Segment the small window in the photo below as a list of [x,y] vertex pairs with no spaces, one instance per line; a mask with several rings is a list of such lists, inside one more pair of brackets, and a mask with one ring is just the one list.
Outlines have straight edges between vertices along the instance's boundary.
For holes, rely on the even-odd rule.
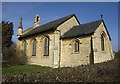
[[104,40],[104,36],[102,32],[101,37],[101,49],[103,52],[105,47]]
[[32,56],[36,56],[36,40],[34,38],[32,46]]
[[77,40],[75,40],[75,43],[74,48],[75,46],[74,51],[75,52],[79,52],[79,41]]
[[49,37],[45,37],[44,42],[44,56],[49,56]]
[[39,16],[37,16],[37,23],[39,20]]

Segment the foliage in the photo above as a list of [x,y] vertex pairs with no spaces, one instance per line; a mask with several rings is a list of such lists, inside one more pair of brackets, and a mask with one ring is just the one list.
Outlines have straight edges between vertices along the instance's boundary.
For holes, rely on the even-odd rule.
[[17,50],[16,55],[17,53],[17,62],[18,60],[17,64],[22,65],[26,64],[27,62],[27,58],[28,60],[27,56],[23,50]]
[[[13,23],[8,21],[7,22],[3,21],[2,22],[2,23],[0,23],[1,24],[2,24],[1,30],[2,30],[2,41],[1,39],[2,43],[2,50],[3,56],[2,54],[3,58],[3,61],[9,61],[10,62],[11,60],[11,63],[15,61],[12,61],[14,57],[15,55],[16,57],[15,53],[12,52],[15,52],[15,49],[11,48],[13,47],[9,47],[13,44],[12,40],[13,30]],[[12,49],[13,49],[13,50],[12,51]]]
[[[4,49],[3,53],[6,53],[4,54],[3,63],[3,68],[4,66],[13,65],[17,65],[22,64],[20,65],[26,64],[27,60],[27,56],[23,53],[25,52],[21,50],[16,50],[16,44],[13,45]],[[20,53],[21,54],[18,53],[19,51]]]
[[5,50],[3,51],[4,55],[3,60],[3,65],[5,63],[9,64],[13,64],[17,62],[16,58],[17,60],[17,57],[16,50],[14,46],[9,47],[3,49]]
[[[3,21],[2,22],[2,45],[3,59],[3,67],[6,65],[11,65],[22,64],[22,65],[26,63],[27,61],[27,57],[25,53],[24,55],[24,51],[20,50],[16,50],[16,44],[12,42],[13,28],[13,23],[8,21],[7,22]],[[20,54],[17,53],[20,52]],[[1,22],[0,24],[1,26]]]
[[[34,66],[34,70],[32,69],[33,67],[31,66],[31,69],[29,65],[24,65],[29,68],[28,69],[30,71],[26,72],[26,69],[28,68],[26,68],[22,66],[10,68],[7,70],[10,74],[12,69],[14,72],[13,68],[15,69],[17,74],[7,75],[3,75],[3,80],[4,84],[6,82],[118,82],[120,79],[119,79],[117,63],[119,61],[115,60],[112,60],[107,62],[94,64],[88,65],[83,65],[76,67],[67,67],[55,69],[49,68],[46,70],[45,69],[45,67],[38,68],[38,66]],[[42,71],[41,70],[41,69],[44,70],[44,72]],[[29,72],[31,71],[31,73],[27,73]],[[5,70],[4,68],[3,70]]]
[[13,31],[13,23],[8,21],[6,21],[8,22],[2,21],[2,50],[6,47],[10,47],[12,43],[12,39]]

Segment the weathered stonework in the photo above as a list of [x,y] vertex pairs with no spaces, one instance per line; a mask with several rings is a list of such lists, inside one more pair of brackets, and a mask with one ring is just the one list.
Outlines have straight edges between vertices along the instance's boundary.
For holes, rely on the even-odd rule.
[[60,30],[61,32],[61,36],[69,30],[74,26],[80,25],[79,24],[75,18],[74,15],[73,17],[66,21],[62,24],[59,26],[58,26],[57,30]]
[[[49,48],[50,48],[49,56],[44,56],[43,53],[44,52],[43,49],[44,45],[43,47],[43,42],[44,36],[46,36],[46,34],[44,35],[43,33],[43,35],[39,35],[34,37],[33,36],[26,39],[27,45],[27,52],[28,60],[28,64],[34,64],[46,66],[51,66],[52,68],[53,61],[52,63],[53,55],[53,51],[54,47],[53,49],[54,41],[54,34],[50,34],[52,33],[48,34],[47,35],[49,36],[50,40],[50,44]],[[37,47],[36,50],[36,56],[32,56],[32,42],[33,38],[35,38],[37,42],[36,47]],[[24,46],[22,44],[24,40],[22,40],[18,42],[19,44],[17,45],[21,48],[19,49],[23,49]]]
[[[106,30],[104,25],[102,22],[95,32],[93,36],[93,41],[94,55],[94,59],[95,63],[101,62],[113,59],[113,55],[111,42]],[[105,49],[103,52],[101,49],[101,38],[100,40],[102,32],[106,33],[105,34]],[[96,52],[94,51],[97,50]]]
[[80,38],[77,38],[80,42],[79,46],[80,45],[79,47],[80,51],[78,52],[74,52],[74,39],[68,39],[70,40],[66,39],[68,40],[62,40],[62,45],[61,48],[62,46],[61,57],[61,67],[71,66],[71,67],[80,65],[85,64],[89,64],[89,61],[90,57],[89,59],[90,49],[90,37],[82,38],[84,37]]
[[[77,21],[75,17],[73,16],[68,20],[63,23],[57,27],[55,31],[49,32],[44,32],[44,33],[31,36],[28,37],[20,40],[18,40],[17,44],[17,48],[20,50],[24,50],[24,40],[26,40],[27,44],[27,52],[26,52],[28,59],[28,64],[34,64],[44,66],[48,66],[56,68],[59,67],[66,67],[70,66],[71,67],[81,65],[91,64],[91,60],[95,63],[97,63],[113,59],[113,55],[111,42],[109,38],[108,34],[103,23],[101,23],[99,27],[97,29],[94,34],[86,36],[81,36],[73,38],[65,39],[61,39],[61,36],[71,29],[74,26],[80,25]],[[47,36],[50,38],[49,45],[49,56],[44,56],[44,40],[45,36]],[[101,33],[104,32],[105,34],[105,49],[103,52],[101,49]],[[36,56],[32,56],[32,43],[33,39],[36,39],[37,44],[36,45]],[[79,40],[79,52],[74,52],[74,45],[75,39]],[[20,31],[21,33],[21,30]],[[94,57],[91,57],[92,56]]]

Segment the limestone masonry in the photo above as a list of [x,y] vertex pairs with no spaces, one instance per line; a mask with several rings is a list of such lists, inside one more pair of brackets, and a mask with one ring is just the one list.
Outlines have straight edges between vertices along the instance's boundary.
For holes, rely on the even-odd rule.
[[37,15],[35,16],[34,25],[26,30],[23,31],[22,24],[22,17],[20,20],[20,24],[18,28],[18,35],[17,49],[19,50],[23,50],[26,55],[28,58],[28,64],[34,64],[44,66],[48,66],[56,68],[59,67],[66,67],[70,66],[70,67],[87,64],[92,64],[106,61],[114,59],[113,58],[113,53],[112,49],[111,40],[109,33],[107,30],[107,27],[106,27],[103,19],[98,20],[84,24],[81,24],[78,20],[75,14],[73,14],[48,23],[43,25],[40,25],[40,19],[39,15]]

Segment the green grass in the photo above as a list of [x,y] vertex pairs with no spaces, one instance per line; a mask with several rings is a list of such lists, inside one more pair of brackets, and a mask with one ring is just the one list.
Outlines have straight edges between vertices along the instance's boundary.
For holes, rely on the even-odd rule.
[[11,75],[16,74],[27,73],[31,73],[40,72],[40,73],[44,72],[48,72],[52,70],[53,70],[53,68],[41,66],[35,65],[17,65],[19,66],[15,66],[3,67],[2,70],[2,74],[5,75]]
[[[118,67],[117,65],[119,61],[117,60],[119,59],[114,59],[116,60],[113,60],[101,63],[98,63],[90,65],[83,65],[76,67],[66,67],[54,69],[53,68],[40,66],[34,65],[25,65],[17,66],[3,67],[3,74],[2,78],[4,79],[3,82],[33,82],[37,81],[38,82],[45,82],[43,81],[50,82],[59,82],[63,81],[64,83],[64,81],[69,82],[118,82],[120,80],[118,76]],[[17,75],[14,75],[15,74]]]

